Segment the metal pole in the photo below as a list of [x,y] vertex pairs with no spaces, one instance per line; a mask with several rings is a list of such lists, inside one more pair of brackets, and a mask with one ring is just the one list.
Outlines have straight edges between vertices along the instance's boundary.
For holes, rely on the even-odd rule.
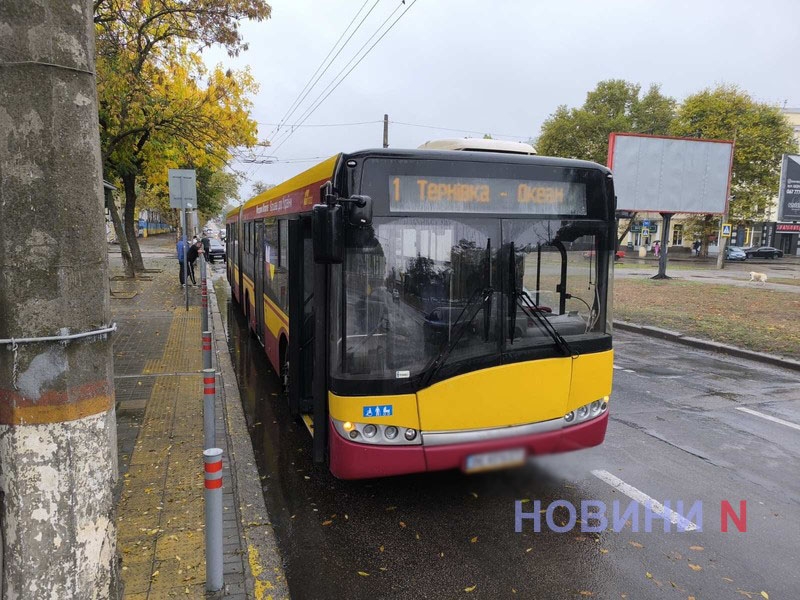
[[222,483],[222,458],[223,450],[218,448],[210,448],[203,451],[205,482],[205,535],[206,557],[206,590],[212,592],[221,590],[224,584],[223,579],[223,543],[222,532],[223,528]]
[[666,271],[668,260],[669,231],[671,221],[672,213],[660,213],[662,217],[662,226],[659,261],[659,269],[657,275],[653,276],[652,279],[670,279],[670,277],[666,275]]
[[205,329],[202,333],[203,363],[203,367],[204,371],[209,370],[213,371],[212,366],[212,355],[211,332]]
[[388,124],[389,126],[388,114],[385,114],[383,124],[383,148],[388,148],[389,144],[388,143]]
[[189,285],[188,280],[188,254],[186,230],[188,225],[185,201],[183,197],[183,181],[181,177],[181,191],[182,217],[183,223],[182,240],[184,256],[183,267],[184,281],[185,307],[187,312],[189,309],[189,293],[188,289]]
[[204,396],[203,411],[204,433],[204,449],[213,448],[215,445],[215,400],[216,393],[215,386],[215,371],[211,368],[203,368],[203,384]]
[[202,324],[201,331],[205,331],[209,330],[208,300],[207,283],[207,271],[205,258],[203,253],[200,257],[201,283],[201,320]]

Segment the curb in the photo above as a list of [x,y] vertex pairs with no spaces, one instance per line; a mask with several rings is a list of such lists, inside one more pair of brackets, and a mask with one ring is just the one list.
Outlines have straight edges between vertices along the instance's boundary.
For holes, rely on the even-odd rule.
[[696,348],[724,354],[784,368],[789,370],[800,371],[800,361],[775,355],[756,352],[738,347],[709,340],[700,339],[670,330],[615,320],[612,324],[614,328],[674,342]]
[[241,405],[239,388],[227,346],[227,332],[223,324],[212,279],[209,277],[208,294],[213,326],[212,336],[217,368],[223,393],[224,415],[230,453],[231,475],[240,518],[240,530],[245,543],[246,585],[248,597],[257,600],[289,598],[289,591],[277,542],[265,503],[260,479],[243,409]]

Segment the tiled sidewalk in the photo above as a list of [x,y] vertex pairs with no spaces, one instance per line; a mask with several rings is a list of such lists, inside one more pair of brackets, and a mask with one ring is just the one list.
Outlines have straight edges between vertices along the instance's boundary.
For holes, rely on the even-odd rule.
[[[162,270],[147,275],[152,279],[133,282],[112,281],[112,290],[122,289],[128,293],[112,300],[112,312],[119,328],[114,343],[120,477],[118,512],[118,541],[126,599],[136,600],[170,598],[206,598],[205,586],[203,473],[202,364],[199,286],[190,289],[190,310],[185,309],[183,291],[177,281],[177,261],[169,258],[171,240],[147,240],[147,247],[164,250],[145,257],[146,267]],[[223,493],[224,590],[213,597],[237,599],[271,597],[271,583],[254,580],[253,571],[264,571],[263,565],[251,564],[254,552],[249,546],[243,521],[241,500],[234,497],[236,474],[231,473],[229,437],[226,427],[225,386],[218,384],[216,401],[217,445],[224,450]],[[272,579],[283,577],[280,571]]]

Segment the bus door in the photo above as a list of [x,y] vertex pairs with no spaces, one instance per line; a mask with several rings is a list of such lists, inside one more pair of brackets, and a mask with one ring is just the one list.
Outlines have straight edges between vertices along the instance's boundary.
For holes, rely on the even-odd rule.
[[260,221],[255,222],[255,250],[254,255],[255,259],[254,278],[254,295],[256,326],[256,333],[259,340],[264,343],[264,287],[267,265],[265,259],[265,246],[264,223],[261,219]]
[[289,362],[288,393],[290,410],[293,416],[312,412],[312,383],[314,352],[314,268],[310,216],[304,215],[297,219],[289,221],[289,345],[288,358]]

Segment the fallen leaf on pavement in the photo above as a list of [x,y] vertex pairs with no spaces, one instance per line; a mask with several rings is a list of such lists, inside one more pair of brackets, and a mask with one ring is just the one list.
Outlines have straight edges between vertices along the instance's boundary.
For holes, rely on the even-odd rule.
[[630,541],[629,544],[634,547],[639,549],[643,548],[643,545],[639,543],[634,541]]
[[362,571],[358,571],[358,575],[366,577],[369,576],[369,573]]
[[688,566],[694,571],[698,571],[702,570],[702,567],[698,565],[690,563],[688,563]]
[[464,588],[464,589],[465,592],[469,593],[475,590],[477,586],[475,585],[474,585]]

